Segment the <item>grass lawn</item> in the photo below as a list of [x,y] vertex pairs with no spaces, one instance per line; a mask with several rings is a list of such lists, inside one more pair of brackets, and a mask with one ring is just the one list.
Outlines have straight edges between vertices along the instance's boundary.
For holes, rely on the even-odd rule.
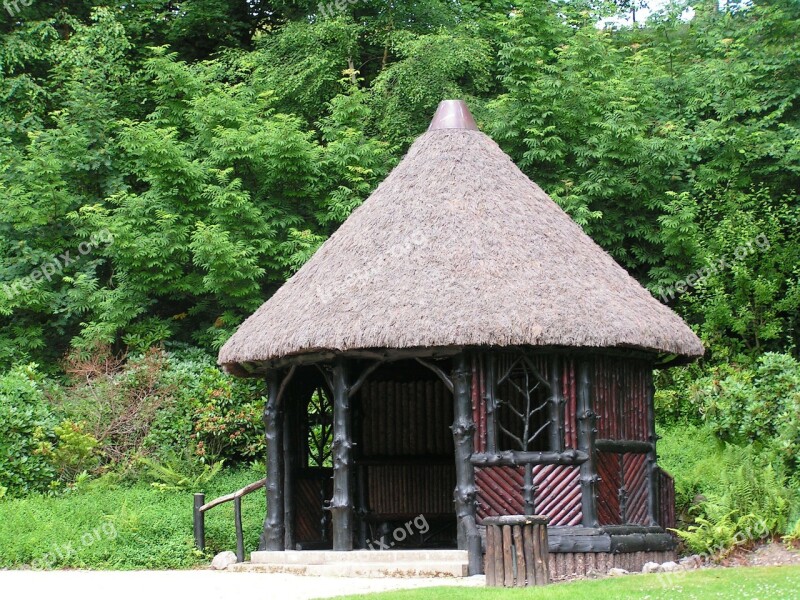
[[[188,568],[210,560],[194,549],[192,529],[192,492],[162,492],[144,482],[132,486],[94,487],[58,496],[34,496],[21,499],[0,501],[0,568],[25,568],[156,569]],[[218,550],[236,550],[232,502],[213,509],[207,513],[206,524],[207,549],[210,556]],[[257,492],[243,500],[243,521],[247,552],[256,548],[264,517],[265,505],[263,492]],[[229,493],[263,477],[262,472],[251,469],[222,472],[204,490],[207,500]]]
[[444,587],[345,597],[350,600],[360,599],[379,600],[550,600],[703,600],[710,599],[753,600],[791,600],[800,599],[800,567],[794,566],[779,567],[765,567],[714,569],[675,574],[655,575],[640,575],[558,584],[540,588],[501,589],[491,588],[464,588]]

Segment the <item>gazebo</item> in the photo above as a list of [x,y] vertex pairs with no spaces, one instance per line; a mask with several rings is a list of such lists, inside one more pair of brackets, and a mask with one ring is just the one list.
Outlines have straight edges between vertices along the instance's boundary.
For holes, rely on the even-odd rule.
[[[599,570],[619,563],[635,569],[646,559],[665,558],[673,551],[674,488],[670,477],[657,466],[652,371],[703,355],[703,345],[680,317],[656,300],[597,244],[487,136],[480,132],[463,101],[443,101],[428,131],[416,140],[401,163],[292,278],[246,320],[220,351],[219,363],[234,375],[266,378],[267,509],[261,550],[350,549],[367,548],[395,527],[423,516],[429,530],[409,532],[391,545],[468,550],[470,573],[482,571],[482,520],[495,515],[548,515],[549,547],[558,560]],[[628,555],[628,563],[610,557]]]

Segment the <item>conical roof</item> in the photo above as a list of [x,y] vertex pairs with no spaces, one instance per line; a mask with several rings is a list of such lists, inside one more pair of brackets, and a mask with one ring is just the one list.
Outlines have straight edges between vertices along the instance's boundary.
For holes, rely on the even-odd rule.
[[633,348],[692,357],[703,355],[702,343],[677,314],[658,301],[607,254],[537,185],[528,179],[492,139],[477,130],[463,102],[447,101],[441,105],[430,130],[415,141],[402,161],[366,201],[338,228],[313,257],[241,326],[220,351],[219,363],[231,367],[247,362],[267,361],[298,354],[356,349],[523,345],[586,348]]

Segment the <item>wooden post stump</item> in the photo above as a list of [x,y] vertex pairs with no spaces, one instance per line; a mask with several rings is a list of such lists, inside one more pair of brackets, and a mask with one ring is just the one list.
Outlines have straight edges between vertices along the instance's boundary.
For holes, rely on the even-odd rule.
[[504,587],[515,587],[545,585],[549,583],[549,566],[547,525],[550,517],[542,516],[521,516],[505,516],[484,518],[483,522],[486,526],[486,546],[485,569],[487,586]]

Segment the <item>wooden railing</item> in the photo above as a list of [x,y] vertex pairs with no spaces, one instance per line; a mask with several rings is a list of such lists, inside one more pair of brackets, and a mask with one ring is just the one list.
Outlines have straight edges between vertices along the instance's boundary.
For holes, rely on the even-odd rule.
[[234,518],[235,522],[237,550],[236,549],[237,562],[244,562],[245,551],[244,546],[241,503],[243,497],[266,486],[266,478],[259,481],[252,483],[233,493],[215,499],[205,504],[205,494],[201,493],[194,494],[193,522],[195,545],[201,551],[205,551],[205,513],[212,508],[231,501],[234,503]]

